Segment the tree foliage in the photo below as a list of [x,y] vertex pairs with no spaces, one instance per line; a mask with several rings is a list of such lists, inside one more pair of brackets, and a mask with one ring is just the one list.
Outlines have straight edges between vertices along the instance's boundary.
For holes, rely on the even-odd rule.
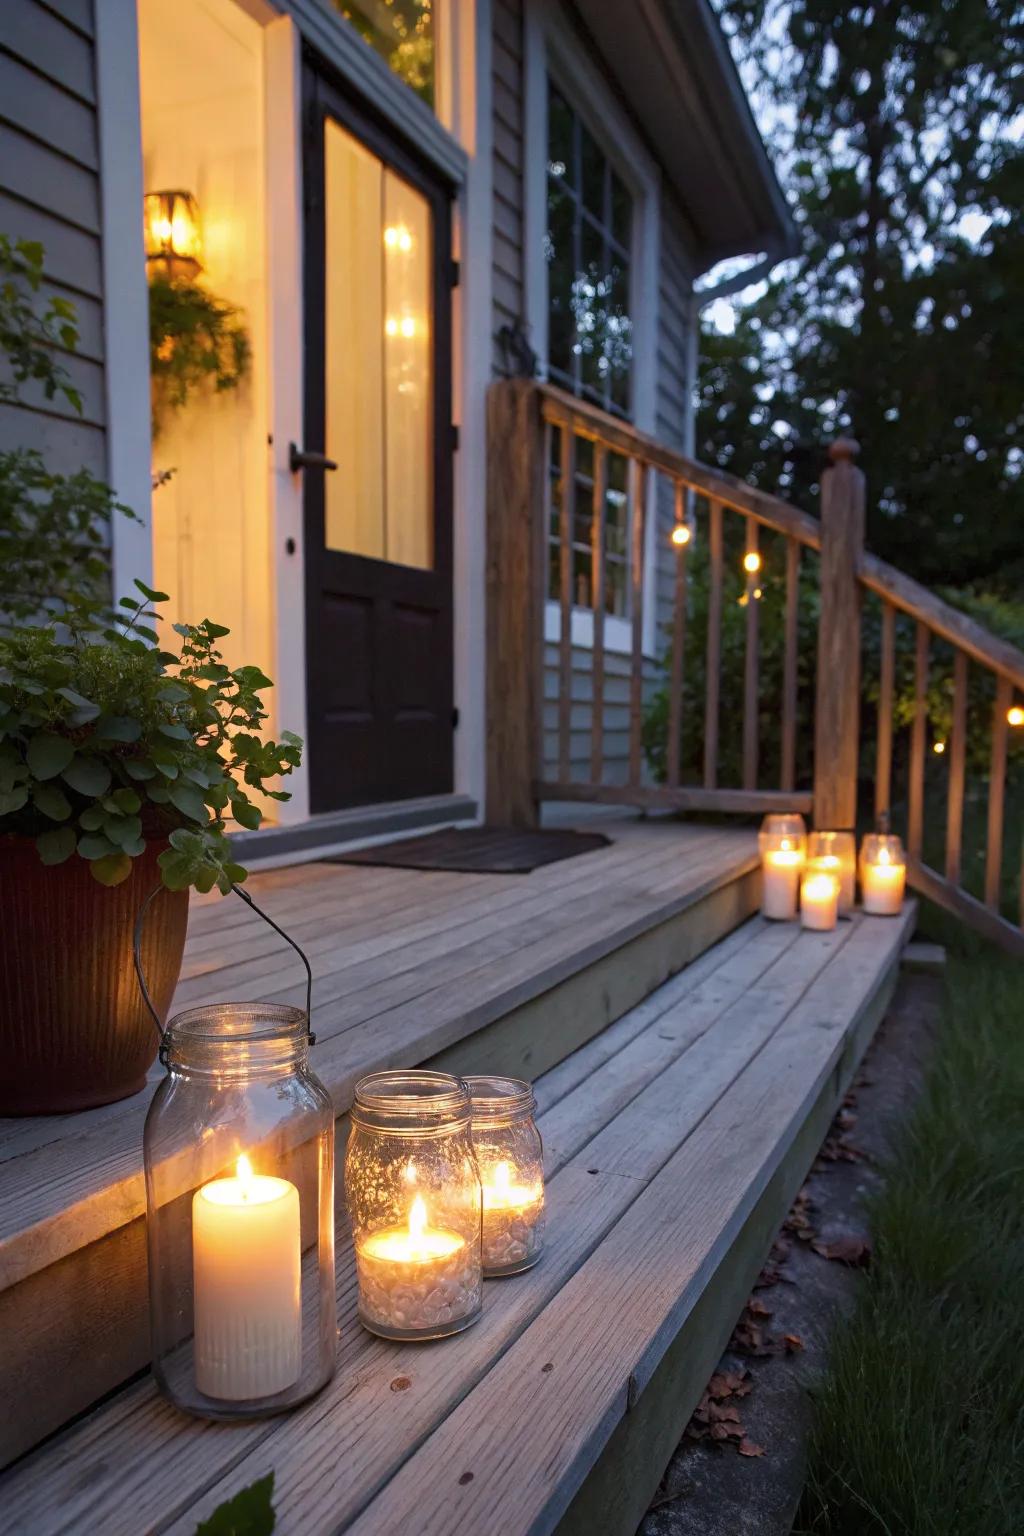
[[720,14],[751,86],[800,229],[802,250],[741,306],[732,335],[711,330],[704,336],[699,437],[703,457],[812,508],[823,442],[843,430],[861,441],[869,489],[868,538],[873,548],[925,581],[999,582],[1010,592],[1024,575],[1020,530],[1024,520],[1024,356],[1012,323],[1024,303],[1024,161],[1013,126],[1020,112],[1024,16],[1015,0],[903,0],[863,5],[830,0],[719,0]]

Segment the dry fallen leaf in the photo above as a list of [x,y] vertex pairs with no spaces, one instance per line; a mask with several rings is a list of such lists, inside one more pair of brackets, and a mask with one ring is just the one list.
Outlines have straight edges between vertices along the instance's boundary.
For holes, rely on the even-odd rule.
[[762,1318],[769,1318],[773,1315],[771,1310],[755,1296],[748,1301],[746,1308],[747,1312],[753,1317]]
[[741,1441],[738,1447],[739,1454],[745,1457],[759,1457],[765,1455],[765,1448],[752,1441],[748,1438],[744,1437]]
[[784,1334],[783,1341],[786,1347],[787,1353],[792,1353],[804,1350],[804,1344],[802,1339],[797,1334]]
[[830,1242],[814,1241],[812,1247],[819,1255],[829,1260],[841,1262],[853,1267],[868,1267],[871,1255],[871,1243],[866,1237],[853,1235],[845,1235]]

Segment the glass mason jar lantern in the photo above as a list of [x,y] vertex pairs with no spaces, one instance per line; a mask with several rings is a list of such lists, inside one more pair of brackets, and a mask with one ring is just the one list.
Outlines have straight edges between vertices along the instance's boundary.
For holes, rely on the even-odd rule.
[[545,1221],[542,1141],[535,1122],[536,1103],[531,1085],[523,1080],[489,1076],[472,1076],[465,1079],[471,1097],[473,1141],[482,1183],[482,1259],[484,1276],[511,1275],[532,1267],[542,1255]]
[[860,874],[863,910],[870,915],[898,915],[902,906],[906,877],[906,862],[901,840],[896,834],[872,833],[863,838],[860,860]]
[[807,868],[834,874],[839,882],[839,912],[844,915],[854,909],[856,897],[856,867],[857,859],[855,838],[853,832],[827,831],[813,831],[809,834],[807,846]]
[[762,865],[762,913],[768,919],[787,921],[796,918],[800,877],[805,860],[806,832],[803,818],[796,814],[769,814],[763,820],[758,839]]
[[191,1009],[172,1018],[163,1036],[160,1054],[168,1073],[156,1092],[146,1120],[144,1146],[147,1193],[150,1300],[154,1373],[165,1394],[183,1410],[212,1419],[248,1418],[291,1408],[323,1387],[334,1371],[337,1336],[334,1263],[334,1115],[330,1097],[309,1066],[308,1012],[283,1005],[232,1003]]
[[393,1340],[423,1340],[444,1337],[467,1328],[480,1317],[482,1299],[480,1178],[472,1141],[469,1091],[463,1081],[444,1073],[420,1070],[378,1072],[356,1084],[345,1170],[345,1191],[353,1233],[358,1289],[358,1316],[368,1331]]

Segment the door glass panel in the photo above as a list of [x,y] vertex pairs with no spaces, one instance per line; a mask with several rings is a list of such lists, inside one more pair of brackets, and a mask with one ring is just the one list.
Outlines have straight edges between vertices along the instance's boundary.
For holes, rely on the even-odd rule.
[[340,467],[325,477],[325,543],[329,549],[421,568],[433,567],[432,345],[432,218],[429,202],[332,119],[325,120],[325,450]]

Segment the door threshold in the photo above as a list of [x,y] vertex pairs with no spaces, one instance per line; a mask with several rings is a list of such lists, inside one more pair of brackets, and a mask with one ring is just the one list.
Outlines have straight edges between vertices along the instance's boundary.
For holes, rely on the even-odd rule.
[[467,795],[449,794],[357,807],[311,816],[306,820],[291,826],[269,827],[255,831],[237,831],[229,834],[234,854],[249,869],[270,869],[281,865],[315,861],[326,854],[389,841],[416,830],[475,824],[480,820],[477,802]]

